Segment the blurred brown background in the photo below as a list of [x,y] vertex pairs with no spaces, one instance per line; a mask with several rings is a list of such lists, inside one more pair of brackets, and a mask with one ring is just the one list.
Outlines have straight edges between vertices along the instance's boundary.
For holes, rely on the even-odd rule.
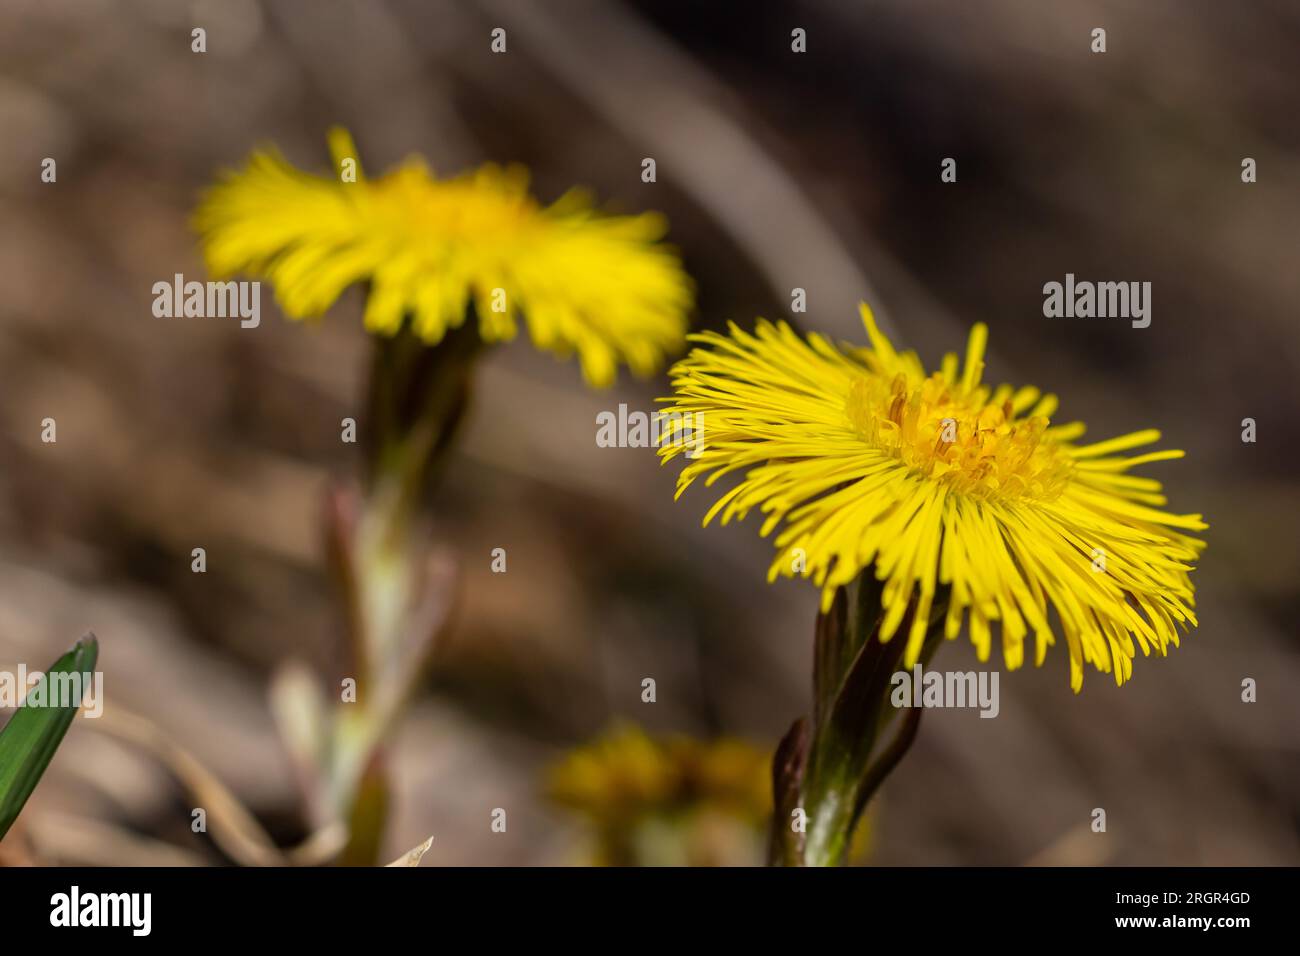
[[[339,635],[318,539],[320,496],[328,478],[353,473],[356,447],[339,443],[339,418],[358,414],[367,353],[355,294],[313,329],[282,321],[264,290],[262,324],[153,318],[151,284],[203,272],[187,222],[200,188],[259,143],[275,142],[300,166],[324,168],[326,126],[349,125],[372,175],[415,152],[447,174],[484,160],[527,162],[543,201],[580,182],[621,210],[663,209],[699,290],[699,325],[786,315],[792,286],[808,289],[807,326],[860,341],[855,302],[868,298],[898,337],[935,362],[979,319],[991,324],[990,378],[1045,386],[1099,438],[1154,424],[1189,458],[1145,470],[1167,482],[1173,510],[1206,514],[1210,546],[1195,578],[1202,625],[1168,661],[1139,659],[1131,686],[1089,670],[1081,696],[1070,694],[1063,646],[1041,668],[1003,675],[1000,720],[968,711],[927,713],[917,746],[883,791],[873,861],[884,864],[1296,864],[1300,859],[1297,420],[1300,182],[1299,8],[1292,2],[602,3],[408,0],[7,0],[0,12],[0,661],[42,666],[88,628],[100,636],[108,696],[157,721],[213,769],[287,842],[303,835],[294,789],[265,701],[269,674],[288,657],[329,662]],[[577,370],[517,343],[496,351],[481,371],[469,428],[439,501],[442,538],[464,561],[463,604],[429,681],[394,746],[399,790],[391,856],[434,833],[430,864],[568,863],[583,859],[579,828],[541,796],[540,773],[557,755],[620,716],[658,729],[774,742],[807,703],[815,588],[763,582],[771,551],[753,523],[701,530],[702,488],[672,504],[673,475],[644,450],[595,447],[599,410],[650,407],[666,380],[585,392]],[[221,862],[208,842],[189,833],[189,801],[159,765],[77,723],[23,820],[45,862]],[[1153,324],[1043,318],[1041,286],[1069,271],[1082,278],[1153,282]],[[939,667],[976,666],[965,638],[940,651]],[[489,573],[491,548],[508,548],[508,574]],[[489,811],[509,808],[509,833],[490,833]],[[1092,807],[1107,809],[1109,833],[1088,832]],[[208,573],[190,573],[190,548],[207,548]],[[958,159],[958,183],[939,182],[940,160]],[[508,53],[490,53],[489,30],[507,29]],[[45,156],[58,158],[58,184],[39,182]],[[640,703],[642,677],[657,678],[658,703]],[[1240,702],[1243,677],[1259,681],[1259,703]],[[193,26],[207,29],[207,54],[189,51]],[[58,444],[39,442],[44,417],[57,419]],[[1239,440],[1245,416],[1258,419],[1258,444]],[[808,53],[790,52],[792,28],[808,30]],[[640,182],[644,156],[657,158],[658,183]],[[1259,183],[1240,182],[1245,156],[1258,160]],[[1096,26],[1107,29],[1108,53],[1088,51]]]

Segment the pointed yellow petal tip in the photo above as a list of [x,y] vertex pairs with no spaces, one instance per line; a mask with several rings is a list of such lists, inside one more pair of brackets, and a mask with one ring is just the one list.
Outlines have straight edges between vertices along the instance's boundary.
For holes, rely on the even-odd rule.
[[988,326],[981,322],[972,326],[969,336],[962,378],[962,385],[965,390],[969,391],[978,385],[984,368],[984,357],[988,336]]
[[866,302],[862,300],[859,304],[859,311],[873,349],[884,358],[895,358],[896,353],[891,344],[879,328],[871,308]]
[[360,159],[350,132],[344,127],[337,125],[331,127],[327,133],[327,141],[336,174],[340,171],[344,160],[349,159],[354,161],[358,182],[363,178]]

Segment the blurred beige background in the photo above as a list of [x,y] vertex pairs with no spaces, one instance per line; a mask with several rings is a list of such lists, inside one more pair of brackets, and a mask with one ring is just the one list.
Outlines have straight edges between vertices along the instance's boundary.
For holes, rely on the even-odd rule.
[[[527,162],[543,201],[584,183],[619,210],[663,209],[700,291],[699,325],[786,314],[792,286],[808,289],[806,326],[860,340],[855,303],[865,297],[927,361],[962,346],[972,321],[991,324],[989,378],[1042,385],[1098,438],[1154,424],[1189,458],[1145,471],[1167,482],[1173,510],[1206,514],[1210,547],[1195,577],[1202,625],[1168,661],[1139,659],[1131,686],[1090,671],[1081,696],[1070,695],[1062,647],[1042,667],[1002,676],[1001,719],[980,721],[975,711],[927,713],[916,748],[883,790],[873,862],[885,864],[1293,864],[1300,862],[1297,414],[1300,182],[1299,8],[1293,3],[800,2],[787,4],[236,0],[6,0],[0,19],[0,658],[41,666],[88,628],[100,635],[108,695],[166,727],[243,797],[279,840],[302,837],[302,819],[265,699],[271,671],[289,657],[329,662],[339,636],[318,540],[320,497],[328,478],[354,472],[354,446],[339,444],[339,418],[359,414],[367,347],[354,294],[314,328],[284,322],[264,295],[262,326],[152,317],[152,283],[203,272],[187,222],[200,188],[259,143],[275,142],[300,166],[323,167],[327,125],[349,125],[372,174],[416,152],[447,174],[484,160]],[[568,863],[583,859],[580,830],[540,794],[542,768],[617,717],[707,737],[727,733],[772,745],[807,704],[814,588],[763,582],[770,549],[753,524],[701,530],[702,488],[672,504],[673,475],[644,450],[595,447],[597,411],[649,407],[666,380],[584,392],[576,366],[534,354],[523,340],[495,352],[481,371],[467,434],[442,492],[440,537],[464,562],[463,606],[396,744],[397,805],[391,856],[434,834],[430,864]],[[189,833],[189,801],[158,764],[99,736],[78,721],[23,820],[43,862],[221,862],[210,843]],[[1041,286],[1064,275],[1153,282],[1153,325],[1043,318]],[[940,651],[940,667],[976,666],[965,638]],[[489,573],[491,548],[508,548],[509,573]],[[510,809],[508,834],[489,832],[490,810]],[[1092,808],[1107,809],[1109,833],[1088,833]],[[508,53],[489,53],[489,30],[507,29]],[[657,678],[658,703],[640,703],[641,677]],[[57,419],[58,444],[40,443],[40,419]],[[939,162],[958,159],[958,183],[940,184]],[[207,548],[209,573],[189,572],[194,546]],[[808,53],[790,53],[791,28],[808,30]],[[1244,156],[1258,160],[1259,183],[1240,183]],[[1259,703],[1240,702],[1243,677],[1259,681]],[[207,54],[190,52],[191,27],[207,29]],[[1095,26],[1108,30],[1108,53],[1088,52]],[[45,156],[58,158],[57,184],[39,182]],[[1258,419],[1258,444],[1240,442],[1245,416]],[[644,156],[657,158],[658,183],[640,182]]]

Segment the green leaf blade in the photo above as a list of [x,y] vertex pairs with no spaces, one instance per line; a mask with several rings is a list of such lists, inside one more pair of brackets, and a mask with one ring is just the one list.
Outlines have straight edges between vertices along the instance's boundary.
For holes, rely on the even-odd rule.
[[[0,733],[0,840],[4,837],[44,773],[82,704],[79,696],[75,703],[58,706],[30,706],[24,701]],[[37,693],[42,704],[47,704],[51,695],[52,675],[80,675],[80,686],[83,694],[91,685],[98,654],[98,644],[94,634],[87,634],[45,671],[26,699],[32,699]],[[66,687],[66,677],[60,680]]]

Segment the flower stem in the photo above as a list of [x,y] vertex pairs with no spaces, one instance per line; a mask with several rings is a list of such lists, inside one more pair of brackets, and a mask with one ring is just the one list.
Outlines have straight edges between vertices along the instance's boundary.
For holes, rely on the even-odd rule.
[[[920,708],[908,708],[899,719],[889,699],[892,675],[902,666],[908,629],[916,606],[909,607],[899,631],[890,641],[882,642],[878,634],[884,615],[880,586],[869,567],[858,579],[838,592],[829,611],[818,615],[814,645],[814,707],[811,717],[797,720],[778,750],[774,766],[775,813],[771,840],[771,861],[774,865],[831,866],[844,863],[856,828],[872,796],[911,746],[919,727]],[[941,625],[946,601],[935,601],[919,661],[927,663],[942,639]],[[899,727],[889,744],[876,748],[890,726]]]
[[434,347],[424,344],[406,325],[393,337],[376,336],[369,384],[365,477],[361,494],[336,495],[331,508],[331,552],[348,625],[349,649],[346,675],[356,680],[356,701],[341,703],[334,729],[327,785],[334,812],[349,822],[353,838],[342,859],[352,863],[376,862],[388,799],[381,744],[414,687],[440,621],[429,616],[429,524],[425,505],[466,411],[475,356],[482,344],[472,315]]

